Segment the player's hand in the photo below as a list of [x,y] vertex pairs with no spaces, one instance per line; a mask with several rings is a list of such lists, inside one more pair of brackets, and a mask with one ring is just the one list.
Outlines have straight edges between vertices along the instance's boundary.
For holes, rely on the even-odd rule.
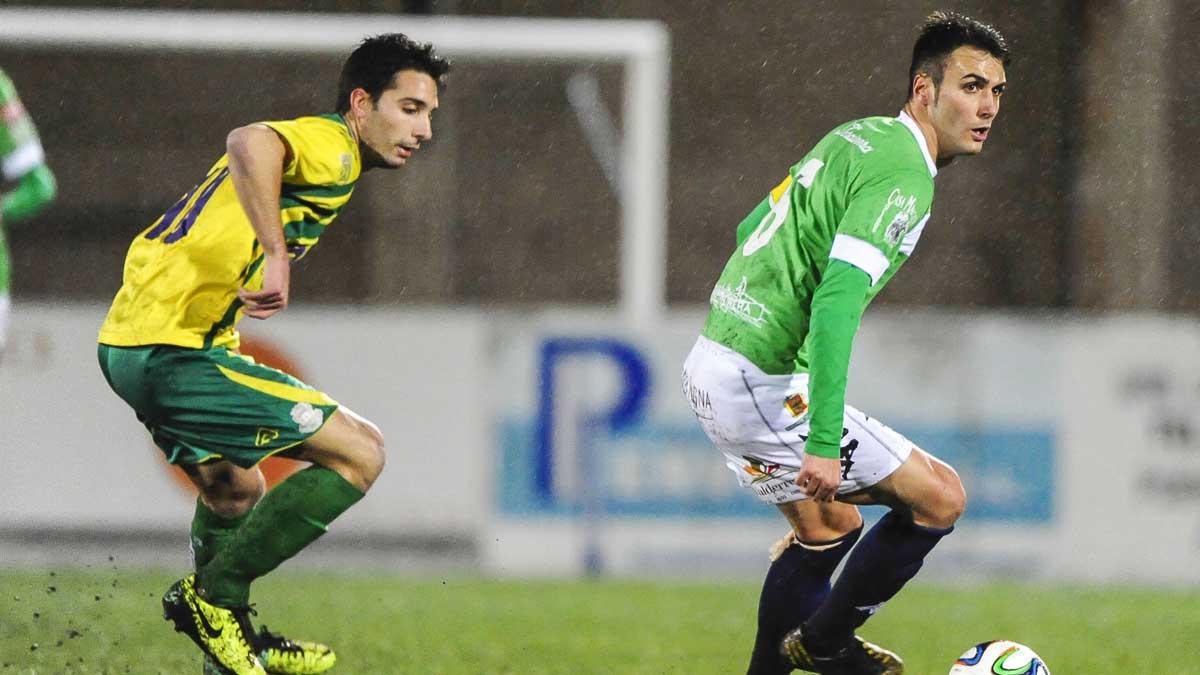
[[841,474],[841,463],[840,458],[828,458],[805,454],[799,474],[794,482],[800,486],[808,498],[818,502],[832,502],[836,496],[836,492],[840,484]]
[[290,265],[286,252],[280,257],[268,258],[264,263],[265,267],[262,288],[258,291],[251,291],[245,288],[238,289],[237,294],[243,305],[243,313],[247,316],[258,319],[266,319],[287,307],[288,302],[290,281]]

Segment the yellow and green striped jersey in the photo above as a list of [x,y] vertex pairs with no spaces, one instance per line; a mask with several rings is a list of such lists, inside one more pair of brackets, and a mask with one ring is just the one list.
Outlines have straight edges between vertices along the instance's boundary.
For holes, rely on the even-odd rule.
[[[99,333],[100,343],[116,346],[163,344],[190,348],[237,347],[239,339],[235,326],[243,314],[235,291],[242,287],[257,291],[262,285],[263,253],[230,180],[227,155],[216,162],[205,178],[132,242],[126,258],[122,283]],[[290,148],[290,159],[283,171],[280,208],[288,251],[292,262],[306,255],[350,198],[362,167],[357,143],[339,114],[262,123],[277,132]]]

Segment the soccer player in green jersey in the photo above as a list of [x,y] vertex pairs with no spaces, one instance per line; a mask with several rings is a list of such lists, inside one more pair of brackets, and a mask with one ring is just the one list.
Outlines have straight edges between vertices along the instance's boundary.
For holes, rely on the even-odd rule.
[[8,316],[10,308],[9,286],[10,282],[10,266],[8,249],[5,239],[5,227],[14,225],[38,213],[52,201],[56,193],[56,182],[53,174],[46,164],[42,147],[33,123],[23,106],[11,81],[4,71],[0,69],[0,183],[16,184],[10,191],[0,193],[0,356],[3,352],[6,341]]
[[[99,364],[109,384],[133,409],[170,462],[181,466],[200,491],[190,532],[196,572],[175,583],[163,597],[164,614],[206,653],[205,674],[320,673],[334,665],[334,653],[324,645],[294,642],[252,627],[249,604],[250,584],[316,540],[338,516],[364,496],[384,467],[384,441],[378,427],[305,383],[239,354],[236,324],[243,315],[265,320],[289,306],[290,264],[309,252],[349,199],[362,170],[400,168],[432,133],[431,119],[449,65],[427,46],[395,33],[367,39],[346,60],[339,80],[335,113],[242,126],[228,134],[225,153],[198,184],[132,242],[126,259],[123,283],[99,332]],[[274,454],[312,463],[267,492],[258,463]]]
[[[684,366],[683,389],[703,427],[743,485],[767,503],[777,505],[792,529],[776,547],[760,598],[758,633],[748,672],[755,675],[791,672],[793,666],[824,674],[896,674],[904,671],[898,656],[855,637],[855,631],[918,572],[927,553],[952,530],[967,501],[956,471],[896,432],[843,402],[851,345],[866,306],[911,255],[929,219],[936,172],[959,156],[980,153],[998,113],[1009,55],[1005,40],[994,28],[953,12],[936,12],[922,25],[913,51],[906,104],[898,117],[872,117],[844,123],[825,136],[737,228],[737,246],[711,294],[711,308],[704,329]],[[858,542],[863,522],[855,504],[883,504],[892,509]],[[843,571],[831,588],[832,573],[849,551]]]

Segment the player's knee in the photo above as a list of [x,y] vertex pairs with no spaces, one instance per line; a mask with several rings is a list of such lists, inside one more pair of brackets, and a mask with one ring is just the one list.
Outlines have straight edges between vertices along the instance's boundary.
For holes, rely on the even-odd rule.
[[261,498],[265,491],[265,485],[261,485],[255,489],[210,491],[205,493],[204,500],[207,506],[216,514],[221,517],[230,519],[239,518],[249,512]]
[[386,455],[383,435],[377,426],[364,419],[360,426],[361,432],[360,450],[356,453],[359,475],[365,489],[370,487],[381,473],[386,462]]
[[260,471],[254,470],[247,471],[230,469],[217,475],[218,480],[211,481],[201,487],[205,504],[215,513],[224,518],[237,518],[246,514],[255,506],[265,493],[266,489],[265,479]]
[[941,483],[938,493],[939,497],[932,514],[938,527],[947,528],[953,526],[965,511],[967,500],[965,489],[957,473],[950,466],[945,466],[941,476]]

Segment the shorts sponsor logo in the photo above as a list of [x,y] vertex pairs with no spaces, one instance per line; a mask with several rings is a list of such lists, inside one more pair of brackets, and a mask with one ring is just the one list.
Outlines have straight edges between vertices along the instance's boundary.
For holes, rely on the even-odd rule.
[[797,418],[804,414],[808,409],[807,403],[801,393],[796,393],[785,400],[785,406],[793,417]]
[[756,485],[755,490],[761,495],[768,495],[782,490],[786,485],[778,482],[772,483],[768,482],[779,479],[793,471],[783,470],[781,464],[767,464],[756,458],[743,456],[748,465],[743,467],[744,471],[753,477],[752,484]]
[[711,396],[707,391],[695,385],[690,374],[686,370],[683,374],[683,393],[688,400],[694,412],[698,415],[711,415],[712,409]]
[[736,289],[726,284],[718,284],[714,289],[710,298],[710,302],[714,308],[726,312],[755,327],[762,327],[766,322],[766,317],[772,313],[765,305],[748,294],[746,290],[748,284],[747,279],[744,275]]
[[312,433],[321,427],[324,421],[324,412],[308,403],[303,402],[295,404],[290,413],[291,418],[298,426],[300,433]]
[[276,440],[280,436],[280,432],[276,429],[264,428],[259,428],[256,433],[255,446],[260,447],[265,446]]
[[785,481],[781,481],[763,482],[755,481],[754,491],[759,495],[765,497],[773,495],[786,489],[788,485]]

